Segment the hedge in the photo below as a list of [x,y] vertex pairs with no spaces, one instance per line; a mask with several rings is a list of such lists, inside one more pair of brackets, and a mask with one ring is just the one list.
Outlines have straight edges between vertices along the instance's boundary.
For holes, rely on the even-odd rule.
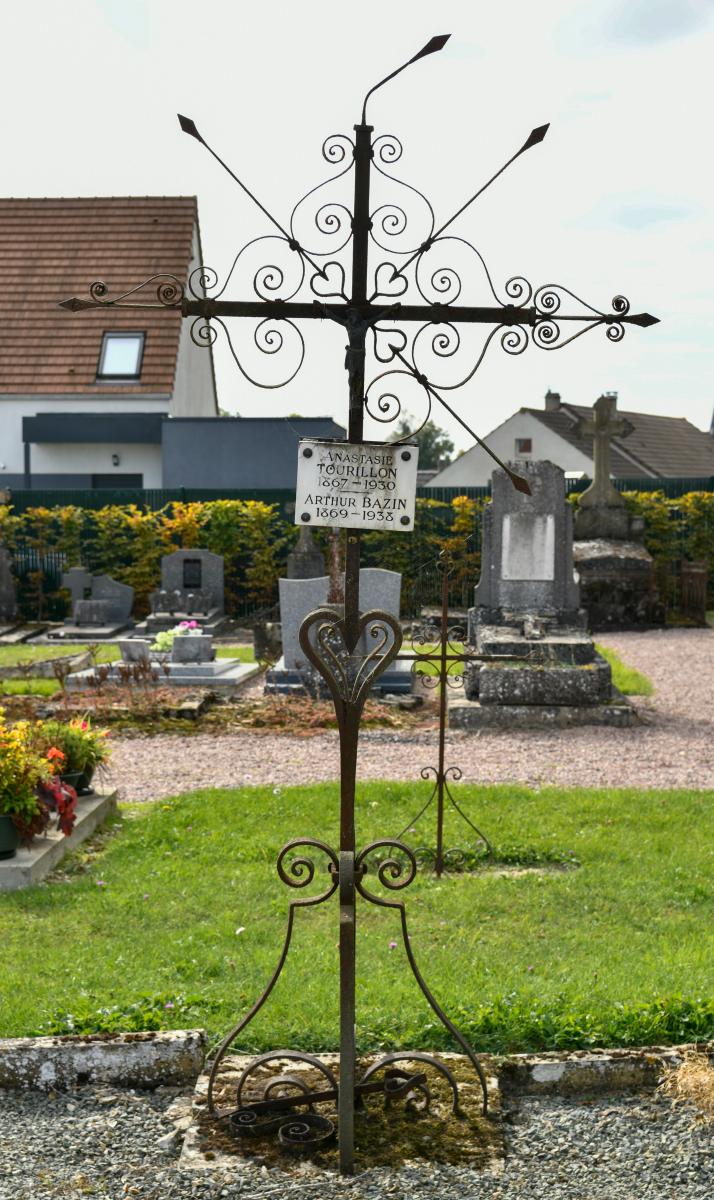
[[[179,548],[204,547],[224,557],[227,612],[238,616],[276,603],[278,577],[285,572],[287,555],[298,537],[298,530],[279,513],[277,505],[253,500],[215,500],[202,502],[171,502],[158,511],[130,505],[108,505],[95,511],[71,505],[30,508],[16,514],[10,506],[0,506],[0,538],[16,556],[21,614],[28,618],[60,618],[67,614],[70,598],[59,582],[63,570],[81,564],[94,573],[105,573],[135,588],[137,616],[148,611],[150,592],[160,585],[160,556]],[[480,571],[480,517],[486,500],[460,496],[449,502],[417,498],[417,518],[413,534],[372,531],[364,535],[364,566],[381,566],[402,572],[403,611],[416,612],[423,603],[438,604],[440,577],[435,564],[441,551],[446,551],[453,566],[451,605],[469,604],[471,589]],[[714,596],[714,492],[693,492],[671,499],[660,491],[623,493],[630,512],[645,517],[645,543],[660,568],[678,558],[709,560],[711,592]],[[329,562],[330,530],[315,530],[315,535]],[[577,494],[570,501],[577,506]]]

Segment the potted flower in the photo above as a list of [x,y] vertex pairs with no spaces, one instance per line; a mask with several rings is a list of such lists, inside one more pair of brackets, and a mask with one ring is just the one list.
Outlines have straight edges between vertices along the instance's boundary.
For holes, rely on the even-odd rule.
[[49,756],[54,748],[60,750],[64,758],[60,773],[64,782],[75,788],[79,794],[91,793],[91,780],[95,771],[102,768],[110,757],[110,748],[108,744],[108,729],[97,730],[93,728],[89,716],[65,721],[49,720],[41,723],[38,727],[39,748]]
[[21,842],[29,844],[36,835],[45,831],[53,811],[57,813],[60,830],[66,834],[72,831],[77,793],[62,782],[58,775],[64,760],[64,754],[54,746],[49,749],[55,752],[45,756],[37,749],[36,730],[26,721],[22,721],[11,727],[6,724],[4,710],[0,709],[0,859],[13,856]]

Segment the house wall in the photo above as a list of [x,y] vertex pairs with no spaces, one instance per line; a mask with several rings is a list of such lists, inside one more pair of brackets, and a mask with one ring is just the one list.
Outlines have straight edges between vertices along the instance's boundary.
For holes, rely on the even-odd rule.
[[[189,335],[193,319],[187,318],[182,322],[176,368],[175,383],[170,409],[171,415],[177,417],[214,417],[218,414],[211,346],[196,345]],[[188,276],[200,265],[199,248],[197,231],[194,226],[192,258]]]
[[[168,413],[169,396],[125,395],[105,395],[101,397],[61,395],[33,396],[0,396],[0,486],[22,487],[24,478],[24,446],[22,436],[22,418],[45,412],[151,412]],[[104,446],[96,444],[56,443],[31,446],[31,474],[80,475],[86,473],[108,473],[115,469],[119,473],[147,472],[153,482],[145,481],[145,486],[161,486],[161,449],[159,445]],[[121,463],[116,469],[111,466],[111,453],[120,453]],[[78,486],[67,481],[63,486]]]
[[[93,474],[112,475],[142,474],[143,478],[142,486],[146,488],[160,488],[162,484],[162,461],[160,444],[113,444],[109,443],[77,444],[58,443],[32,446],[32,478],[46,474],[64,475],[77,474],[89,476]],[[112,454],[118,454],[120,461],[117,466],[112,466]]]
[[[550,430],[530,413],[518,412],[482,440],[504,461],[512,462],[517,458],[524,460],[548,460],[559,466],[566,472],[582,472],[591,476],[593,461]],[[426,484],[427,488],[434,487],[487,486],[496,465],[490,456],[477,444]],[[516,454],[516,438],[531,438],[532,446],[531,454]]]

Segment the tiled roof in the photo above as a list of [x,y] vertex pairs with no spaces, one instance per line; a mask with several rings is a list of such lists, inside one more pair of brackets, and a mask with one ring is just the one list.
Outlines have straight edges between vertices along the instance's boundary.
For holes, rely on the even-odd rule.
[[[694,426],[684,418],[622,411],[618,409],[617,415],[626,419],[634,428],[627,437],[611,439],[611,468],[613,476],[621,478],[634,478],[644,475],[676,478],[714,476],[714,438]],[[520,410],[529,413],[588,457],[593,458],[592,437],[577,434],[577,420],[581,417],[592,417],[592,408],[563,403],[558,409],[552,411],[530,408]]]
[[[78,393],[91,395],[172,392],[181,323],[180,313],[171,311],[88,311],[73,314],[58,307],[59,302],[74,295],[86,297],[91,282],[105,280],[112,296],[129,289],[155,273],[166,272],[185,280],[191,259],[193,228],[197,221],[196,197],[106,198],[0,199],[0,259],[3,277],[0,292],[0,397],[4,394]],[[141,378],[137,383],[95,382],[103,332],[114,331],[146,331]]]

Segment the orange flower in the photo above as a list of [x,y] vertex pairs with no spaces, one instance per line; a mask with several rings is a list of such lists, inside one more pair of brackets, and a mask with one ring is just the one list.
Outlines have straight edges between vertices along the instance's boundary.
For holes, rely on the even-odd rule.
[[53,747],[48,750],[46,755],[47,759],[51,761],[56,759],[61,760],[65,760],[65,755],[58,747]]

